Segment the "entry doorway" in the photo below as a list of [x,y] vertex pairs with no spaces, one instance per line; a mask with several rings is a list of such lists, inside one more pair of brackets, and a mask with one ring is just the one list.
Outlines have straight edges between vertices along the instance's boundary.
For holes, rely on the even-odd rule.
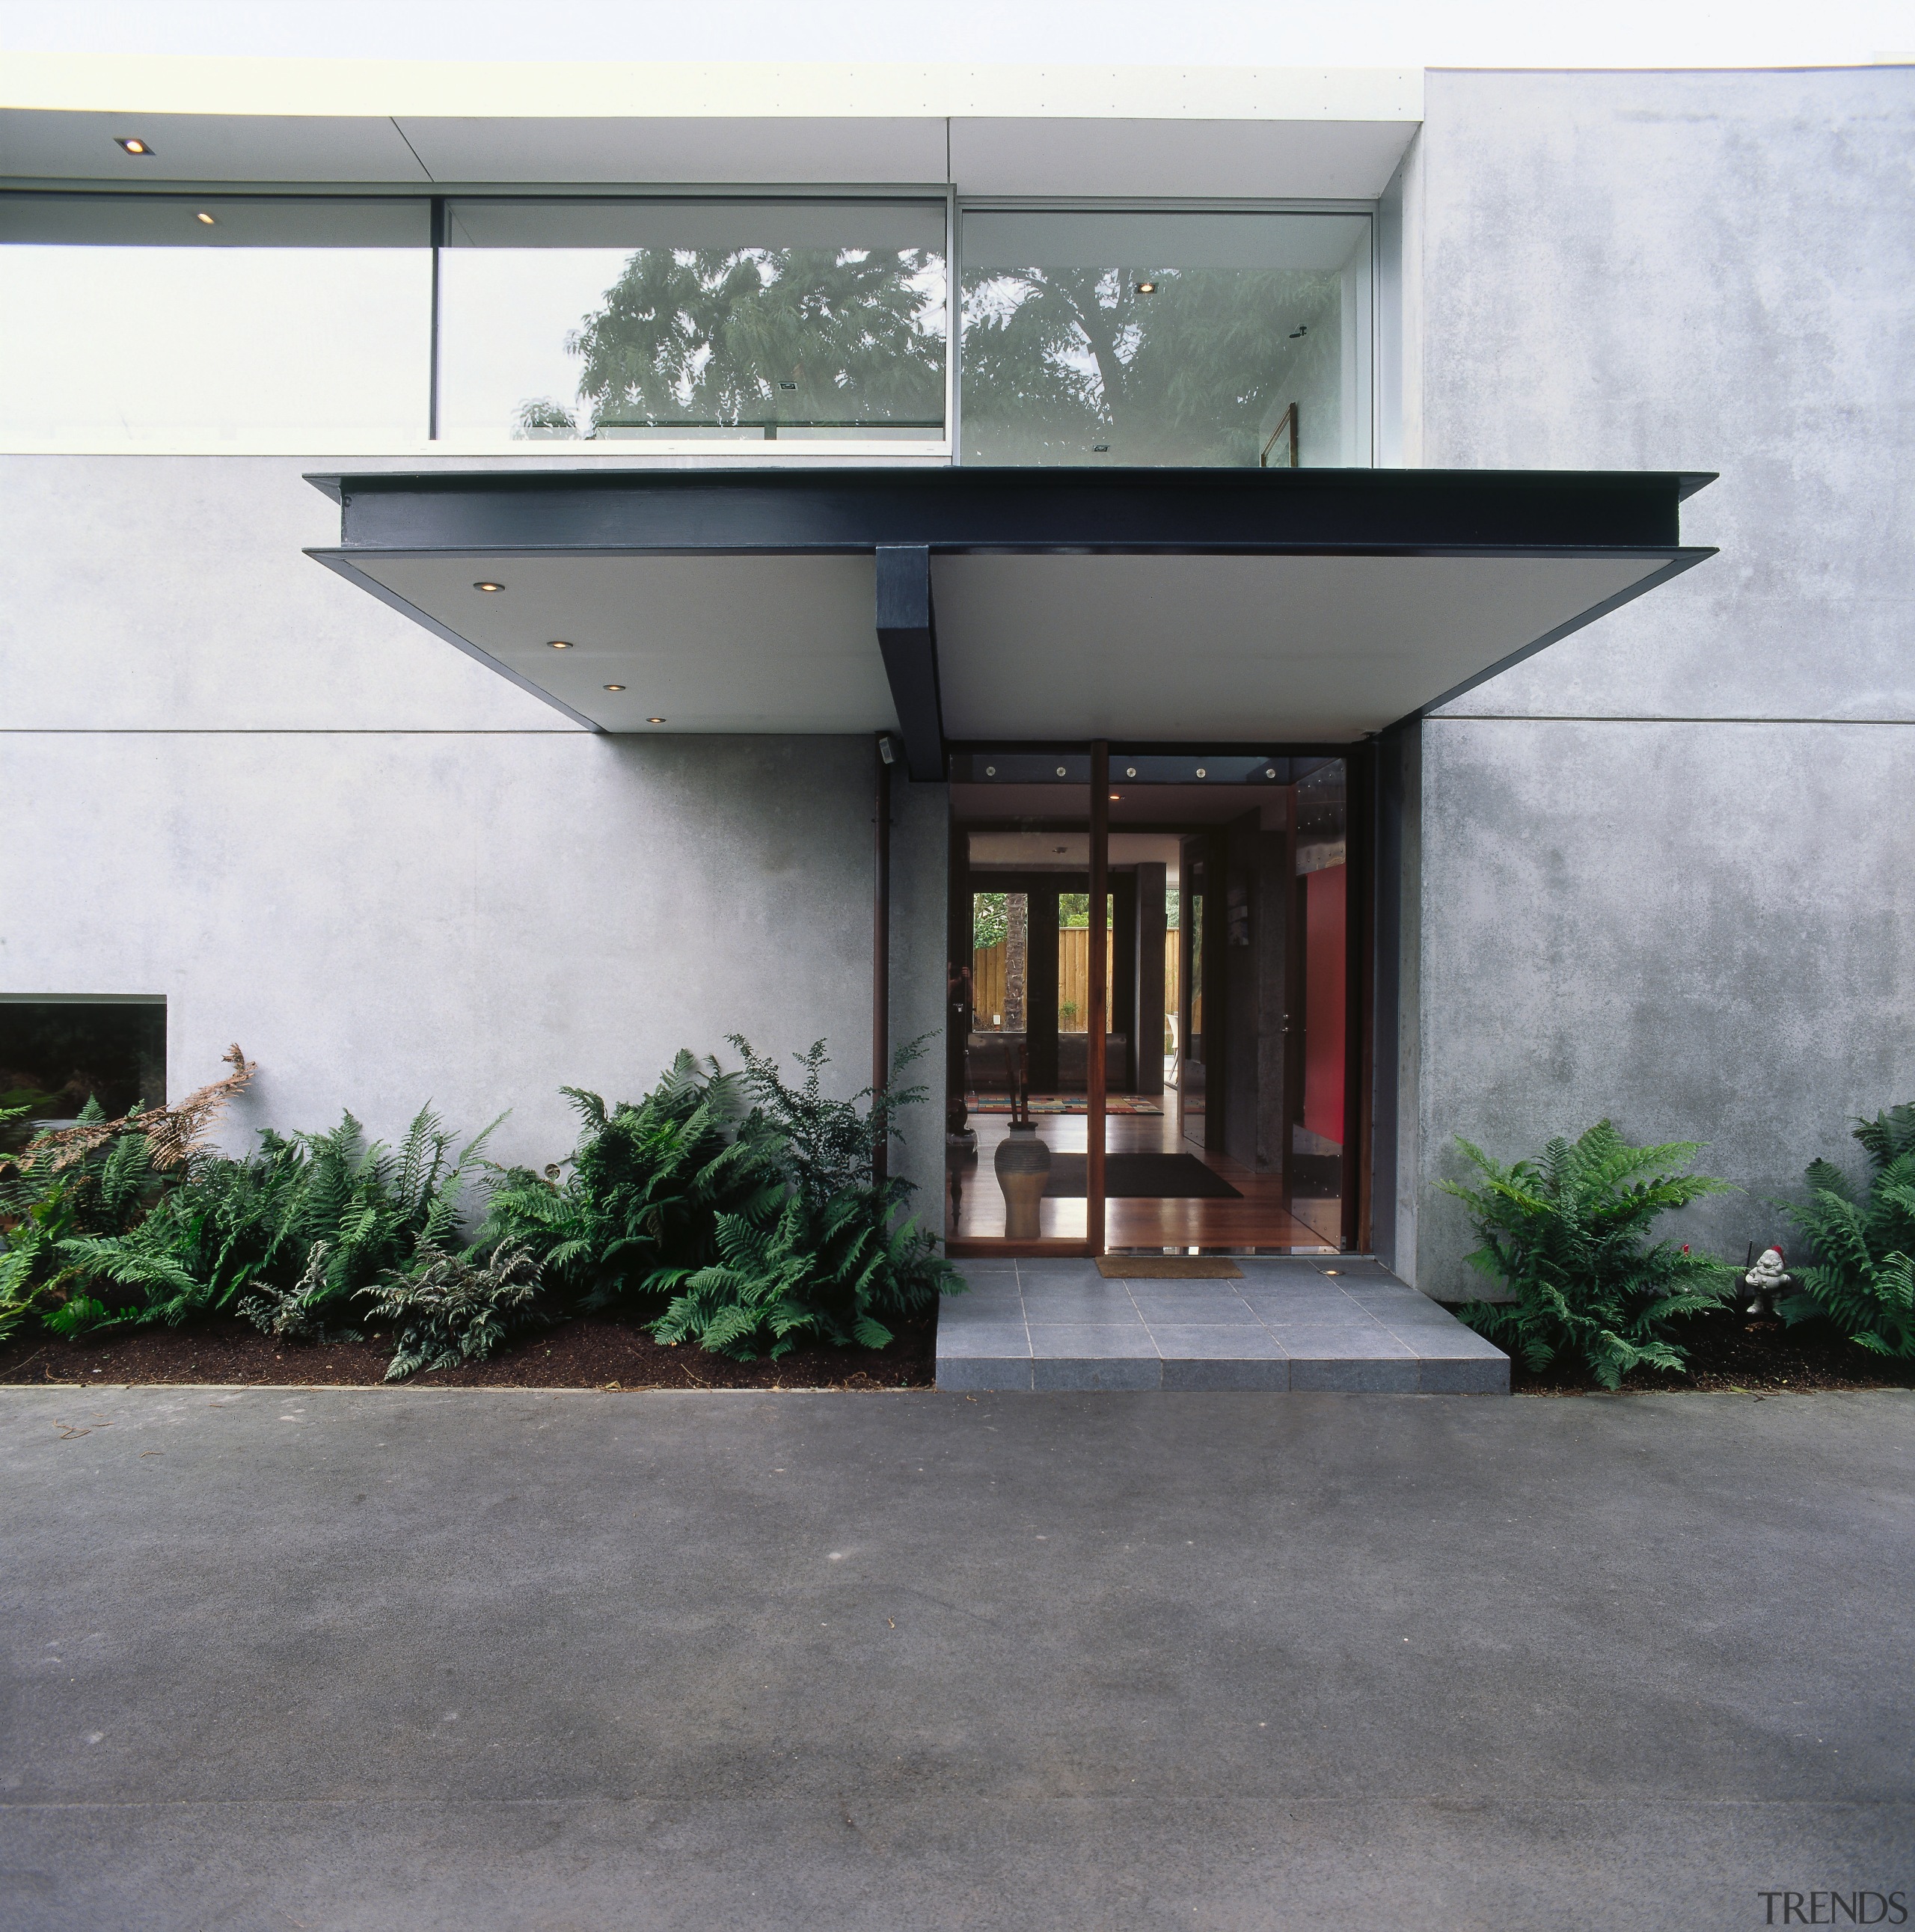
[[[1352,826],[1349,755],[1136,753],[1110,751],[1103,999],[1105,1245],[1113,1251],[1323,1252],[1356,1248],[1361,1240],[1363,1033],[1361,823]],[[1083,966],[1089,955],[1090,834],[1082,818],[1056,811],[1066,788],[1019,782],[1021,762],[1048,777],[1070,754],[962,755],[953,782],[950,1056],[947,1064],[947,1235],[964,1252],[1004,1239],[1005,1204],[993,1160],[1022,1104],[1052,1154],[1052,1177],[1041,1208],[1044,1244],[1081,1237],[1086,1220],[1079,1171],[1091,1123]]]

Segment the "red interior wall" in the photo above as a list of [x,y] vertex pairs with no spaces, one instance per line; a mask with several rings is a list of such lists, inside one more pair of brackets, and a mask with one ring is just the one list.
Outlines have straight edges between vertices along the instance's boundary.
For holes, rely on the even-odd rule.
[[1344,1136],[1346,1006],[1346,867],[1340,865],[1307,874],[1305,946],[1306,1006],[1304,1126],[1341,1146]]

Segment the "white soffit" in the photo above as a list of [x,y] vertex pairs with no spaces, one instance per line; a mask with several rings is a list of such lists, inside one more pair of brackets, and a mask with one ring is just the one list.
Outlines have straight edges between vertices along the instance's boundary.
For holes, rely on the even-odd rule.
[[[0,173],[17,178],[443,183],[944,183],[978,194],[1372,198],[1387,182],[1422,116],[1421,70],[713,64],[411,62],[10,55],[0,73]],[[113,145],[124,134],[142,134],[153,152],[131,158]]]
[[[1349,740],[1394,722],[1665,568],[1667,555],[1547,556],[1030,555],[982,553],[933,557],[934,595],[944,728],[950,740]],[[872,560],[868,554],[359,556],[328,552],[572,710],[611,731],[641,730],[657,715],[671,731],[824,734],[893,728],[897,722],[875,634]],[[503,583],[497,594],[476,591],[476,580]]]
[[[896,728],[897,721],[875,636],[874,560],[865,555],[380,557],[348,560],[367,578],[570,709],[610,731],[646,730],[647,718],[662,715],[674,732],[829,734]],[[482,580],[505,586],[494,594],[474,589]]]
[[944,730],[956,740],[1117,738],[1148,740],[1349,740],[1393,723],[1666,566],[1667,558],[1610,555],[1570,557],[960,555],[932,560]]

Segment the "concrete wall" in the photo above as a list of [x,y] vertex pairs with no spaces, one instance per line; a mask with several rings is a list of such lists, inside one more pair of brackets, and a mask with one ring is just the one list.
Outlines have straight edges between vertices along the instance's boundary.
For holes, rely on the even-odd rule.
[[[170,1090],[176,1095],[219,1074],[218,1054],[236,1039],[262,1071],[224,1137],[236,1146],[254,1126],[324,1126],[347,1106],[389,1136],[427,1099],[466,1128],[513,1108],[494,1153],[543,1164],[573,1143],[562,1083],[625,1098],[648,1084],[680,1045],[734,1060],[723,1038],[734,1030],[778,1054],[828,1037],[841,1092],[863,1087],[869,1070],[872,747],[864,738],[614,738],[587,733],[302,556],[301,546],[337,541],[337,510],[282,459],[15,457],[0,460],[11,580],[0,637],[0,778],[10,820],[0,915],[0,990],[23,993],[159,992],[169,999]],[[899,1039],[938,1028],[943,1003],[944,792],[899,784],[896,812],[895,1028]],[[942,1143],[936,1108],[916,1114],[906,1172],[929,1179],[935,1216]]]
[[1460,1171],[1451,1137],[1460,1131],[1505,1159],[1607,1115],[1631,1138],[1706,1142],[1700,1165],[1750,1190],[1692,1210],[1691,1226],[1734,1258],[1778,1225],[1760,1197],[1793,1186],[1813,1155],[1847,1156],[1847,1117],[1915,1096],[1915,835],[1907,804],[1915,784],[1915,72],[1883,70],[1759,74],[1431,74],[1417,166],[1421,182],[1421,461],[1432,466],[1693,469],[1722,472],[1685,510],[1685,539],[1721,546],[1721,556],[1475,692],[1423,727],[1416,1279],[1434,1294],[1463,1292],[1467,1228],[1434,1184]]

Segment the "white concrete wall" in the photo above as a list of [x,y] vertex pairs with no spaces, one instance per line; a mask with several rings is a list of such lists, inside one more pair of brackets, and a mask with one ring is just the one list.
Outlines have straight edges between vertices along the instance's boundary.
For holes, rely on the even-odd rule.
[[[280,458],[0,458],[10,580],[0,636],[0,777],[10,819],[0,909],[0,990],[31,994],[149,992],[167,996],[170,1092],[217,1077],[220,1052],[236,1040],[262,1071],[225,1136],[237,1145],[254,1126],[326,1126],[348,1106],[378,1134],[392,1135],[426,1099],[467,1129],[512,1108],[494,1154],[543,1163],[573,1144],[561,1084],[631,1096],[683,1046],[724,1055],[728,1031],[780,1054],[827,1036],[842,1092],[865,1084],[870,1060],[872,747],[864,738],[618,739],[585,732],[302,556],[302,546],[337,542],[338,510]],[[896,1036],[938,1027],[943,996],[944,789],[899,784],[896,832]],[[911,1172],[938,1181],[941,1126],[931,1106],[913,1119]]]
[[1722,472],[1685,511],[1685,539],[1721,546],[1721,556],[1480,689],[1424,726],[1418,1285],[1443,1296],[1465,1290],[1467,1228],[1434,1184],[1459,1172],[1458,1132],[1507,1159],[1608,1114],[1633,1139],[1706,1142],[1700,1165],[1748,1190],[1694,1211],[1690,1226],[1734,1257],[1778,1228],[1763,1198],[1794,1185],[1812,1155],[1848,1156],[1847,1117],[1915,1097],[1915,71],[1887,69],[1759,74],[1431,74],[1419,153],[1421,308],[1420,460],[1430,466],[1691,469]]

